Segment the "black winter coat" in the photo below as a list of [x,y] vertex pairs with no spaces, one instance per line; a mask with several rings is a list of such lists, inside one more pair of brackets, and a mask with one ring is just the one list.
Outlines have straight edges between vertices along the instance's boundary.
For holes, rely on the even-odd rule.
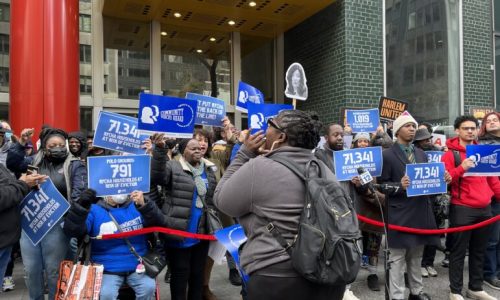
[[[179,230],[187,230],[189,222],[191,218],[191,210],[193,201],[193,197],[196,187],[192,174],[187,166],[183,161],[167,160],[166,149],[156,148],[153,152],[153,156],[151,170],[151,186],[160,185],[166,197],[163,205],[162,210],[166,217],[164,226]],[[204,160],[205,164],[205,170],[208,181],[208,187],[205,201],[209,207],[213,207],[213,197],[216,186],[215,165],[207,160]],[[198,225],[198,233],[206,233],[205,216],[203,215]]]
[[[408,198],[405,191],[401,187],[398,191],[389,193],[386,199],[386,205],[388,205],[388,220],[390,224],[422,229],[437,229],[436,223],[432,208],[431,199],[427,196],[420,196]],[[400,148],[399,144],[395,143],[392,147],[383,151],[383,165],[382,174],[379,178],[378,182],[396,186],[401,186],[401,180],[406,171],[406,164],[411,164],[405,153]],[[388,235],[388,243],[391,248],[403,248],[407,249],[421,245],[437,245],[439,241],[438,235],[417,235],[405,233],[393,230],[389,230]],[[416,163],[427,163],[427,155],[421,149],[415,148],[415,159]]]
[[21,228],[19,204],[30,191],[30,189],[28,185],[22,181],[16,180],[14,177],[4,165],[0,164],[0,241],[0,249],[13,245],[19,240],[21,232]]

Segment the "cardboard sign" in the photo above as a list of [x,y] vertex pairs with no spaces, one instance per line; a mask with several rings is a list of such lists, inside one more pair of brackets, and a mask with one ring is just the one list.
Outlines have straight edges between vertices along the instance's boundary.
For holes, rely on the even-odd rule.
[[248,103],[259,104],[264,104],[264,96],[262,92],[256,88],[244,82],[240,81],[238,88],[238,97],[236,103],[236,109],[245,113],[249,112],[248,111],[247,106]]
[[285,104],[257,104],[249,103],[247,107],[248,107],[248,128],[252,129],[252,134],[260,130],[266,131],[268,126],[267,122],[268,119],[276,117],[282,110],[293,110],[293,106]]
[[388,121],[393,121],[397,119],[402,113],[408,109],[408,103],[407,103],[403,101],[391,98],[381,96],[380,99],[379,103],[380,119],[382,119]]
[[425,151],[428,157],[428,162],[441,162],[441,159],[444,153],[443,151]]
[[357,110],[347,110],[346,113],[347,119],[347,123],[352,129],[352,133],[367,132],[376,132],[380,122],[379,117],[379,111],[376,107],[375,109]]
[[406,173],[410,179],[410,184],[407,189],[407,196],[412,197],[422,195],[442,194],[447,192],[447,185],[444,178],[445,170],[444,163],[440,162],[438,163],[429,163],[407,164],[406,167]]
[[189,99],[198,101],[197,114],[195,124],[201,125],[218,127],[222,127],[222,121],[226,114],[225,102],[219,99],[203,95],[192,93],[186,93],[186,99]]
[[88,169],[88,179],[89,187],[95,190],[98,196],[106,196],[128,194],[136,190],[144,192],[149,192],[150,188],[150,155],[138,155],[136,156],[111,156],[89,157],[87,165]]
[[246,242],[247,238],[241,225],[236,224],[220,230],[215,233],[215,236],[220,243],[224,246],[233,258],[238,269],[244,282],[248,282],[249,277],[244,271],[240,264],[239,249],[242,244]]
[[432,136],[432,144],[438,146],[438,147],[442,147],[446,146],[446,135],[442,134],[437,134],[433,133]]
[[366,148],[358,148],[341,151],[334,151],[334,164],[335,174],[338,181],[347,181],[358,175],[358,168],[362,167],[374,177],[380,176],[381,175],[383,163],[382,158],[382,147],[368,147]]
[[119,151],[132,154],[142,154],[146,153],[146,149],[141,148],[143,141],[150,137],[149,136],[141,133],[138,129],[138,122],[137,118],[127,116],[109,112],[100,111],[98,121],[93,141],[93,145],[99,147],[116,151]]
[[193,133],[198,105],[198,102],[193,100],[173,97],[141,93],[140,95],[139,110],[138,126],[141,131],[148,133],[162,132],[171,137],[180,138],[191,138]]
[[464,176],[500,176],[500,145],[466,145],[466,157],[474,160],[476,166],[467,170],[464,174]]
[[63,195],[59,192],[51,180],[47,179],[44,183],[40,185],[40,189],[31,191],[22,201],[20,205],[21,223],[21,228],[30,240],[35,246],[39,243],[52,228],[57,225],[59,221],[69,209],[70,205]]
[[285,94],[288,98],[300,100],[306,101],[308,97],[308,92],[307,81],[304,69],[301,64],[297,63],[293,63],[288,67],[286,74],[286,85]]
[[495,110],[494,108],[490,107],[479,107],[474,106],[470,107],[470,115],[474,116],[475,118],[479,120],[483,119],[485,115],[491,112],[494,112]]

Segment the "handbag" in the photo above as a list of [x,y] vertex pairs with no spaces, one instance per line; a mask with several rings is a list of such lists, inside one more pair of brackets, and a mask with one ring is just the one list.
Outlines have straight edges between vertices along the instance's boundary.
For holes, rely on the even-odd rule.
[[206,229],[206,233],[212,235],[216,233],[219,230],[223,228],[222,224],[219,218],[216,210],[208,206],[204,199],[203,200],[201,196],[200,199],[201,199],[203,206],[203,210],[205,215]]
[[[134,255],[138,259],[139,263],[143,265],[145,269],[145,273],[152,278],[156,278],[159,273],[166,267],[167,263],[165,257],[157,252],[154,247],[147,252],[144,256],[140,256],[135,249],[128,239],[129,238],[123,238],[130,250]],[[120,233],[123,232],[120,226],[116,220],[108,210],[108,214]],[[156,238],[155,241],[156,244]]]

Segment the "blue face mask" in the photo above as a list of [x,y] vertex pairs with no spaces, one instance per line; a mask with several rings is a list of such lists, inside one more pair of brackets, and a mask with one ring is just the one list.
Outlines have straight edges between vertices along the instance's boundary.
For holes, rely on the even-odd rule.
[[13,132],[7,132],[6,131],[5,136],[6,141],[11,141],[12,133]]

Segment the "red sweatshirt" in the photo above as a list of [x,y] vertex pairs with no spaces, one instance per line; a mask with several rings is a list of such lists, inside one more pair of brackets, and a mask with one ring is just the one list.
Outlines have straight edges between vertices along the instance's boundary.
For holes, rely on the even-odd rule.
[[[459,151],[462,161],[466,158],[465,153],[465,149],[459,142],[459,136],[451,139],[447,140],[446,144],[449,149],[442,157],[442,162],[445,162],[445,167],[452,177],[451,188],[451,204],[460,205],[475,208],[483,208],[489,205],[493,195],[497,201],[500,200],[500,182],[497,176],[470,176],[464,177],[465,170],[461,166],[455,167],[455,162],[452,149]],[[459,178],[461,178],[460,183],[460,188],[459,185]],[[459,197],[459,187],[460,189],[460,200]]]

